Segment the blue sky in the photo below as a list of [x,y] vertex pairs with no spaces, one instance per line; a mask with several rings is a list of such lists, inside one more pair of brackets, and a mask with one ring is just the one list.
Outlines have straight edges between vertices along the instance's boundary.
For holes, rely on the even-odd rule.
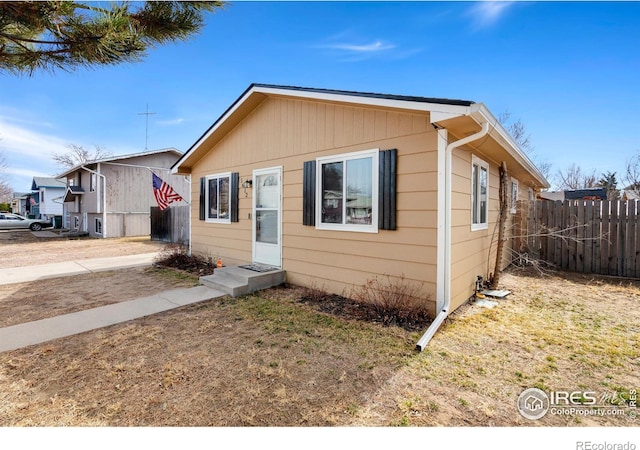
[[623,172],[626,160],[640,149],[640,2],[234,2],[208,17],[204,31],[193,39],[152,49],[142,62],[117,66],[21,76],[0,73],[0,147],[9,163],[11,186],[17,191],[29,191],[32,177],[60,173],[50,156],[55,152],[64,152],[69,144],[104,147],[116,155],[145,150],[145,116],[139,115],[150,105],[148,149],[173,147],[185,152],[224,110],[253,82],[483,101],[495,115],[508,111],[525,123],[535,149],[535,157],[552,163],[552,173],[575,162],[585,169]]

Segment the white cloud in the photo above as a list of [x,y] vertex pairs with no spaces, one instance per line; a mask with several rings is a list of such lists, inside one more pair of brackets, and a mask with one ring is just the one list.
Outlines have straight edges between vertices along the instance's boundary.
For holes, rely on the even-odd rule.
[[68,151],[67,146],[71,141],[40,130],[44,128],[48,131],[53,127],[48,123],[41,123],[14,116],[0,115],[0,150],[5,156],[7,163],[7,172],[11,186],[18,192],[29,191],[33,176],[51,176],[61,171],[52,160],[52,154]]
[[171,126],[178,125],[184,122],[186,120],[183,118],[175,118],[177,119],[166,120],[156,121],[157,126],[158,125],[165,126]]
[[359,45],[355,44],[343,43],[331,44],[324,46],[327,48],[350,51],[350,52],[361,53],[381,52],[387,50],[395,49],[395,45],[378,40],[377,40],[371,43]]
[[49,157],[52,153],[65,151],[69,141],[66,141],[56,136],[46,133],[42,133],[34,130],[28,129],[10,122],[8,118],[0,116],[0,148],[8,152],[19,154],[25,156],[41,157],[45,156]]
[[476,27],[481,28],[489,27],[495,24],[515,2],[503,1],[484,1],[473,4],[475,5],[468,11],[468,15],[472,16]]
[[348,31],[328,37],[325,44],[316,45],[315,48],[322,49],[328,51],[332,56],[337,57],[344,62],[355,62],[377,58],[394,59],[404,59],[422,51],[420,48],[406,49],[399,48],[396,44],[381,39],[365,40],[354,37],[350,31]]

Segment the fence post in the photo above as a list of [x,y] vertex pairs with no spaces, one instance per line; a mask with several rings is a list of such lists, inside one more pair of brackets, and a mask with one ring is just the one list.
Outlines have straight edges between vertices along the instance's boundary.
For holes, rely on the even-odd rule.
[[576,240],[575,245],[576,251],[575,255],[576,263],[576,272],[584,272],[584,252],[585,248],[584,239],[585,207],[585,201],[581,200],[575,201],[576,213]]
[[591,236],[593,240],[593,257],[592,261],[593,273],[600,274],[601,272],[601,242],[602,238],[601,233],[601,215],[603,202],[599,201],[594,201],[593,206],[593,213],[592,232]]
[[583,273],[593,273],[593,268],[592,264],[593,258],[593,238],[592,233],[593,211],[593,200],[588,200],[585,202],[584,213],[584,227],[583,260]]

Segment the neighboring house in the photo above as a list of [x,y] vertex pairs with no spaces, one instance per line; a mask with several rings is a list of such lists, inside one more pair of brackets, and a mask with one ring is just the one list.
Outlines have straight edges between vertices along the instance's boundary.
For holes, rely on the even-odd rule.
[[640,186],[635,185],[631,185],[621,190],[621,199],[624,200],[640,200]]
[[[37,197],[32,196],[35,201],[30,203],[36,203],[36,198],[38,199],[36,205],[31,205],[30,214],[40,218],[47,219],[55,223],[60,223],[63,213],[63,199],[65,194],[66,186],[65,182],[56,178],[46,177],[33,177],[31,190],[39,194]],[[37,206],[37,213],[34,207]]]
[[165,149],[105,158],[85,163],[72,168],[58,176],[67,180],[64,202],[64,213],[63,226],[96,237],[148,236],[150,232],[150,208],[157,206],[152,187],[152,173],[156,174],[171,186],[188,201],[190,188],[188,179],[182,176],[170,176],[169,169],[179,158],[182,154],[174,148]]
[[603,187],[598,187],[596,188],[590,188],[556,191],[540,192],[538,196],[542,199],[554,201],[575,200],[607,200],[607,189]]
[[30,193],[21,193],[15,192],[11,201],[11,208],[13,213],[24,216],[28,214],[27,211],[28,211],[27,206],[29,202]]
[[484,105],[466,101],[255,84],[250,86],[174,165],[171,172],[192,176],[191,240],[192,252],[222,258],[226,265],[260,263],[285,269],[288,283],[322,288],[340,294],[374,277],[388,275],[419,284],[432,302],[432,314],[453,310],[473,296],[477,275],[486,277],[493,269],[498,201],[499,164],[505,161],[510,175],[510,199],[524,200],[550,185]]

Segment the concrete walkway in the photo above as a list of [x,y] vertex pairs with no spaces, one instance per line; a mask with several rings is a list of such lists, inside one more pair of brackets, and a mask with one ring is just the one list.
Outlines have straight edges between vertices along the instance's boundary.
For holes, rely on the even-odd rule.
[[50,264],[16,267],[0,269],[0,285],[19,283],[74,275],[119,269],[150,266],[158,253],[147,253],[145,254],[128,255],[124,256],[59,262]]
[[72,313],[12,326],[0,328],[0,352],[13,350],[63,337],[69,336],[124,322],[191,304],[208,300],[226,295],[222,292],[202,286],[191,288],[186,288],[170,290],[151,296]]
[[[54,317],[11,326],[0,329],[0,352],[8,351],[124,322],[191,304],[208,300],[226,295],[224,292],[203,286],[175,289],[150,296]],[[12,284],[93,272],[150,266],[157,253],[145,254],[64,262],[42,265],[0,269],[0,284]]]

